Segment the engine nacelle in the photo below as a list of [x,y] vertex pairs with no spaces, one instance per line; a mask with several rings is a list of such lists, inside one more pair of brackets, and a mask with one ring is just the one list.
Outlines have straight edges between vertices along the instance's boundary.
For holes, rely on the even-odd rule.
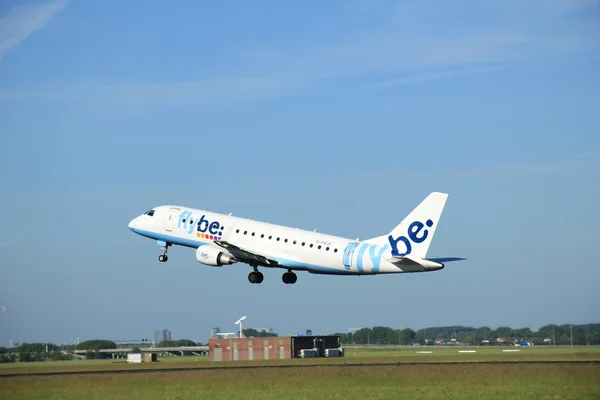
[[196,251],[196,257],[197,261],[203,264],[211,266],[220,266],[234,263],[235,261],[232,256],[228,254],[218,247],[210,245],[204,245],[199,247]]

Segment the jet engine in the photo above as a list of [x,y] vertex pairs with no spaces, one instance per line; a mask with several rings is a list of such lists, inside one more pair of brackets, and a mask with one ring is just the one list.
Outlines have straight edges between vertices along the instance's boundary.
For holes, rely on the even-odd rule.
[[197,261],[201,263],[206,265],[218,267],[227,264],[231,264],[235,262],[235,261],[231,255],[225,252],[220,248],[215,246],[209,245],[204,245],[199,247],[196,251],[196,257]]

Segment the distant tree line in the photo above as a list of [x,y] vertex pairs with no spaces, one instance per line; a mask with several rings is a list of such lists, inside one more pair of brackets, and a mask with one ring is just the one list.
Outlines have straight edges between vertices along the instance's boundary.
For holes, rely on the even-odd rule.
[[571,345],[571,331],[573,345],[600,345],[600,323],[574,325],[568,324],[556,325],[552,324],[546,325],[535,331],[527,327],[523,328],[513,328],[504,326],[493,329],[485,326],[476,328],[467,326],[430,327],[414,331],[410,328],[400,329],[393,329],[389,327],[377,326],[370,328],[362,328],[353,333],[334,333],[340,336],[343,344],[370,344],[391,345],[434,344],[438,341],[450,344],[456,342],[464,344],[477,344],[500,345],[518,342],[525,340],[537,345]]
[[[195,346],[199,345],[194,341],[189,339],[179,339],[181,340],[162,341],[156,346],[159,347],[180,347]],[[183,355],[193,355],[194,353],[190,351],[183,351]]]
[[10,351],[14,349],[9,349],[5,347],[0,347],[0,363],[9,363],[16,362],[17,358],[16,354]]
[[242,329],[242,332],[245,337],[276,337],[279,335],[276,333],[272,333],[264,331],[263,330],[259,331],[253,328],[250,328],[246,329]]
[[11,349],[0,347],[0,363],[9,363],[19,361],[24,362],[47,361],[57,361],[71,359],[71,356],[67,353],[61,350],[57,345],[50,343],[24,343],[19,346]]
[[334,333],[334,335],[339,335],[342,343],[345,344],[366,344],[399,345],[410,345],[416,340],[416,332],[409,328],[401,329],[395,329],[383,326],[376,326],[372,328],[362,328],[353,333]]
[[[4,347],[0,347],[0,363],[10,363],[19,361],[24,362],[70,360],[73,356],[70,351],[75,349],[80,350],[86,350],[85,359],[105,359],[113,357],[110,353],[100,353],[99,350],[104,349],[114,349],[118,348],[117,344],[113,341],[109,340],[96,339],[82,342],[75,346],[71,345],[64,346],[60,346],[50,343],[24,343],[11,349]],[[187,339],[170,341],[163,341],[157,347],[173,347],[198,346],[195,341]],[[133,353],[140,353],[139,347],[135,346],[132,350]],[[193,352],[184,352],[184,355],[189,355]]]
[[97,339],[80,342],[77,346],[77,350],[87,350],[86,355],[86,359],[107,359],[112,357],[112,355],[108,353],[100,353],[99,350],[104,349],[113,349],[117,348],[117,344],[114,341]]
[[193,346],[197,346],[197,344],[195,341],[187,339],[179,339],[181,340],[162,341],[156,346],[159,347],[178,347]]

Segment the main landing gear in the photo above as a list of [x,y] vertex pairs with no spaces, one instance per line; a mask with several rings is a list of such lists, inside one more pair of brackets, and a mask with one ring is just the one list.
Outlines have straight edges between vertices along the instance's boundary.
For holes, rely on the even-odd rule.
[[[264,277],[262,273],[258,271],[257,267],[253,265],[254,271],[249,274],[248,277],[249,282],[255,284],[259,284],[263,281]],[[285,284],[292,284],[296,283],[297,279],[297,275],[289,269],[288,272],[283,274],[282,279]]]
[[167,244],[161,249],[163,250],[163,254],[159,255],[158,260],[161,262],[165,262],[168,260],[167,251],[168,253],[168,248],[170,245],[171,244]]
[[248,277],[249,282],[255,284],[259,284],[263,281],[264,277],[262,273],[258,271],[257,267],[253,265],[254,271],[249,274]]
[[286,284],[292,284],[296,283],[297,279],[297,275],[293,272],[290,270],[287,271],[289,272],[284,273],[282,277],[282,281]]

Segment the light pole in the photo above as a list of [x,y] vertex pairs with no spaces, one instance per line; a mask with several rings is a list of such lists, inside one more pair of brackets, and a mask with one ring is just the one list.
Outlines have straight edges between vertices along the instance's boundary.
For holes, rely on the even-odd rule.
[[570,337],[571,341],[571,347],[573,347],[573,338],[572,327],[574,326],[570,325],[570,333],[571,339]]
[[239,325],[239,338],[244,338],[244,336],[242,330],[242,321],[246,319],[248,317],[244,316],[239,319],[239,320],[234,323],[237,325]]
[[590,344],[590,337],[589,322],[587,325],[587,336],[586,345],[589,346]]

